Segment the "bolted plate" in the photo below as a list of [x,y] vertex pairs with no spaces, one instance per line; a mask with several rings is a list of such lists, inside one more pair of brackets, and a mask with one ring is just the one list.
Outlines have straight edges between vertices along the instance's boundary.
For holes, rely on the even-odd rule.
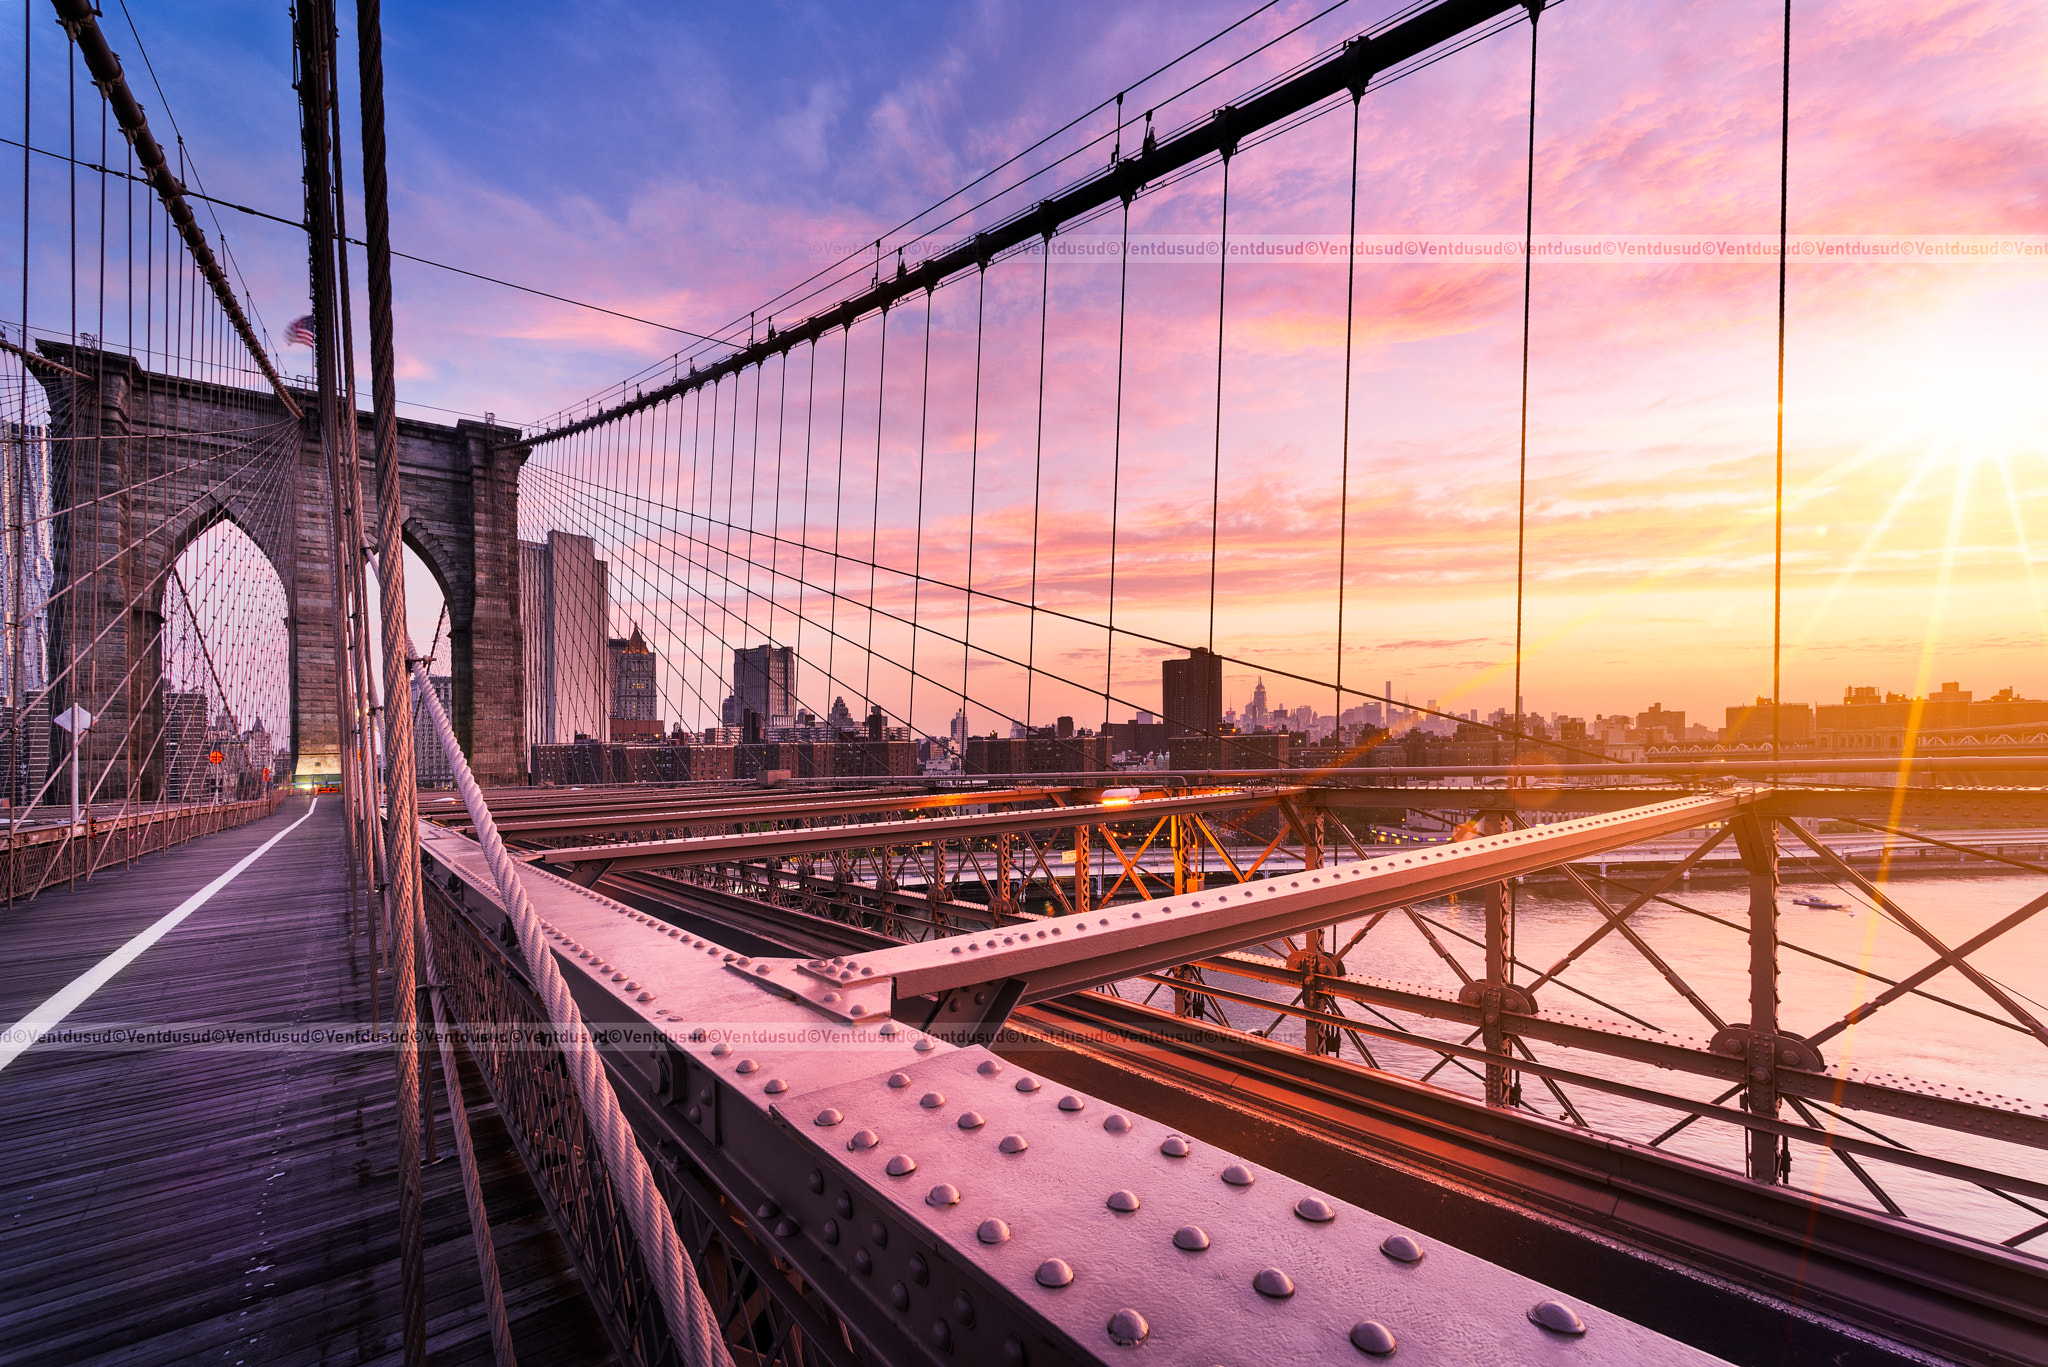
[[[1430,1256],[1415,1264],[1400,1264],[1375,1252],[1401,1226],[1254,1164],[1257,1182],[1241,1188],[1219,1180],[1222,1169],[1243,1159],[1204,1143],[1180,1160],[1159,1153],[1168,1128],[1136,1115],[1127,1134],[1104,1131],[1096,1107],[1062,1112],[1058,1090],[1019,1093],[1008,1077],[980,1073],[989,1052],[973,1047],[928,1054],[901,1066],[913,1081],[901,1089],[870,1078],[776,1100],[774,1108],[793,1135],[863,1183],[904,1221],[947,1246],[941,1255],[976,1268],[1103,1362],[1128,1362],[1105,1329],[1118,1310],[1136,1309],[1147,1321],[1146,1361],[1197,1366],[1242,1360],[1252,1344],[1263,1361],[1354,1364],[1362,1360],[1349,1335],[1362,1320],[1379,1321],[1398,1337],[1401,1362],[1447,1367],[1520,1367],[1524,1364],[1680,1367],[1721,1361],[1455,1248],[1430,1239]],[[884,1136],[873,1150],[850,1154],[807,1119],[827,1105]],[[1572,1306],[1588,1326],[1584,1336],[1566,1339],[1530,1322],[1529,1307],[1553,1298]],[[1282,1270],[1296,1290],[1284,1300],[1260,1294],[1253,1281],[1269,1267]],[[1174,1247],[1175,1232],[1197,1224],[1210,1235],[1207,1250],[1189,1253]],[[1038,1275],[1054,1259],[1072,1269],[1071,1283],[1048,1289]],[[915,1176],[890,1179],[884,1165],[896,1153],[916,1159]],[[958,1189],[958,1204],[934,1208],[926,1199],[935,1182]],[[1324,1203],[1334,1218],[1312,1223],[1295,1212],[1309,1197]],[[955,1113],[970,1107],[987,1118],[983,1127],[962,1132]],[[1137,1211],[1117,1212],[1107,1202],[1120,1189],[1140,1198]],[[993,1219],[1008,1227],[1009,1238],[985,1244],[978,1232]],[[1001,1153],[1000,1140],[1013,1132],[1029,1140],[1020,1153]],[[946,1094],[948,1106],[926,1110],[919,1101],[926,1091]]]

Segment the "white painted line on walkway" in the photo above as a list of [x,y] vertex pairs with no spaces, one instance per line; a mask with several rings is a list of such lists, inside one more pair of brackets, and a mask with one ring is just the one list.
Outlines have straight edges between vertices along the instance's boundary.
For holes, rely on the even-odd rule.
[[318,804],[316,794],[305,814],[88,970],[33,1010],[0,1036],[0,1070],[26,1051],[121,970],[218,893],[271,848],[310,818]]

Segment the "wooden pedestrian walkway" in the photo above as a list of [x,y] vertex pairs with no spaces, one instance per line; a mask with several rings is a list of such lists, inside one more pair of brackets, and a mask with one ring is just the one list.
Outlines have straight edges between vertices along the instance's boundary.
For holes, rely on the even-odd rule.
[[[0,1066],[0,1129],[8,1148],[0,1172],[0,1364],[381,1363],[398,1361],[397,1199],[394,1067],[387,1047],[365,1042],[372,971],[366,939],[347,935],[341,805],[331,797],[213,897],[105,982],[44,1039]],[[0,1029],[13,1024],[308,812],[308,799],[295,798],[275,814],[17,906],[0,931]],[[471,1074],[466,1087],[517,1354],[522,1364],[613,1362],[603,1330],[482,1085]],[[425,1204],[429,1353],[436,1364],[492,1361],[457,1165],[444,1114]],[[143,1044],[115,1042],[106,1030],[167,1032]]]

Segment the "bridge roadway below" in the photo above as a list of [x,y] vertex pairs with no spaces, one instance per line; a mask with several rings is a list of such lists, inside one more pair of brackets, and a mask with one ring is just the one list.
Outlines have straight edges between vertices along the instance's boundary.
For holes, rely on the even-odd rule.
[[[0,924],[0,1022],[14,1025],[275,836],[276,844],[79,1004],[53,1033],[19,1054],[0,1044],[0,1126],[8,1151],[0,1173],[0,1364],[396,1363],[399,1293],[394,1066],[387,1048],[359,1042],[370,1023],[371,966],[367,937],[347,933],[342,806],[329,796],[289,801],[277,814],[18,904]],[[517,1353],[524,1364],[613,1362],[606,1335],[479,1080],[465,1085]],[[425,1202],[429,1353],[438,1365],[492,1360],[456,1159],[442,1114],[438,1162],[427,1169]],[[67,1044],[60,1032],[98,1027],[268,1031],[276,1038],[237,1046]],[[310,1043],[316,1029],[342,1034],[341,1043]]]

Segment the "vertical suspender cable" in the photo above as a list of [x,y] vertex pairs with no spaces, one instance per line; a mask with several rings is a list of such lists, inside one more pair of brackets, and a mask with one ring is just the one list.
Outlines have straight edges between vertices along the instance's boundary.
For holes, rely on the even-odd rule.
[[1523,733],[1522,671],[1524,644],[1524,578],[1527,480],[1527,452],[1531,327],[1534,161],[1535,156],[1538,22],[1542,0],[1528,0],[1531,25],[1531,38],[1524,254],[1524,294],[1522,323],[1521,393],[1518,474],[1515,631],[1513,695],[1512,706],[1514,739],[1518,747]]
[[1362,81],[1352,87],[1354,107],[1351,153],[1350,203],[1347,236],[1347,270],[1342,423],[1341,427],[1339,523],[1340,537],[1337,581],[1337,613],[1335,667],[1335,720],[1337,740],[1342,743],[1345,604],[1348,540],[1348,470],[1352,403],[1359,145],[1362,98],[1365,86]]
[[[1207,649],[1214,654],[1218,537],[1220,506],[1220,463],[1227,271],[1229,246],[1228,225],[1230,163],[1236,146],[1229,138],[1227,125],[1221,154],[1223,167],[1219,246],[1218,319],[1214,431],[1212,470],[1211,548],[1208,605]],[[1228,110],[1218,111],[1219,119],[1227,118]]]
[[798,542],[799,564],[796,579],[796,623],[794,654],[798,660],[804,658],[802,636],[805,619],[804,606],[807,594],[807,561],[809,545],[809,505],[811,482],[811,458],[815,419],[815,391],[817,338],[813,338],[808,349],[806,413],[803,460],[803,481]]
[[[1518,754],[1524,737],[1522,674],[1524,649],[1524,581],[1526,526],[1528,425],[1533,271],[1533,201],[1536,140],[1538,23],[1544,0],[1524,0],[1530,16],[1531,37],[1525,201],[1524,278],[1517,514],[1515,624],[1512,742]],[[1505,888],[1505,974],[1511,979],[1515,960],[1516,901],[1513,883]]]
[[918,619],[922,583],[921,560],[929,402],[929,366],[931,351],[932,316],[935,281],[929,274],[926,280],[926,314],[924,330],[920,406],[920,423],[912,580],[913,600],[910,616],[909,688],[905,716],[906,724],[915,732],[914,704],[917,675],[916,660],[919,634]]
[[1780,218],[1778,273],[1775,439],[1773,621],[1772,644],[1772,760],[1781,759],[1782,725],[1781,651],[1782,643],[1782,601],[1785,487],[1784,437],[1789,196],[1789,130],[1792,21],[1791,0],[1785,0],[1783,21],[1781,99]]
[[[395,369],[381,39],[380,0],[358,0],[357,11],[375,457],[377,464],[379,572],[385,710],[387,901],[393,912],[398,969],[394,992],[394,1032],[397,1036],[400,1150],[403,1343],[407,1364],[425,1362],[424,1260],[418,1137],[410,1120],[418,1111],[418,1063],[413,985],[416,938],[424,923],[419,884],[417,793],[411,690],[406,683],[410,648],[401,541],[404,518],[395,414]],[[500,1349],[502,1302],[488,1283],[494,1351]],[[511,1349],[508,1336],[502,1345],[501,1362]]]
[[1038,364],[1030,581],[1027,603],[1027,671],[1025,705],[1022,714],[1022,724],[1028,732],[1032,724],[1032,695],[1035,678],[1035,634],[1039,553],[1049,294],[1052,228],[1042,229],[1041,331]]
[[873,505],[871,511],[871,541],[868,563],[870,578],[867,609],[866,658],[862,695],[864,716],[872,710],[872,681],[874,614],[879,514],[879,491],[881,468],[883,425],[886,393],[886,363],[888,330],[888,311],[885,306],[880,319],[881,335],[878,370],[876,435]]
[[843,478],[852,324],[849,320],[843,333],[842,362],[835,482],[835,507],[831,561],[832,573],[829,604],[827,678],[835,677],[837,633],[836,616],[839,602],[838,583],[841,558],[841,534],[843,514]]
[[977,273],[977,305],[970,443],[970,493],[962,643],[963,651],[960,708],[961,727],[956,739],[961,751],[957,758],[964,773],[966,741],[969,731],[966,709],[968,700],[967,689],[970,666],[975,538],[978,495],[978,456],[987,260],[983,259]]
[[1110,700],[1114,650],[1116,592],[1116,567],[1120,506],[1120,470],[1127,311],[1128,253],[1130,214],[1133,191],[1127,180],[1123,189],[1119,269],[1119,299],[1115,393],[1113,411],[1112,509],[1108,572],[1105,668],[1103,692],[1103,735],[1107,737],[1110,717]]

